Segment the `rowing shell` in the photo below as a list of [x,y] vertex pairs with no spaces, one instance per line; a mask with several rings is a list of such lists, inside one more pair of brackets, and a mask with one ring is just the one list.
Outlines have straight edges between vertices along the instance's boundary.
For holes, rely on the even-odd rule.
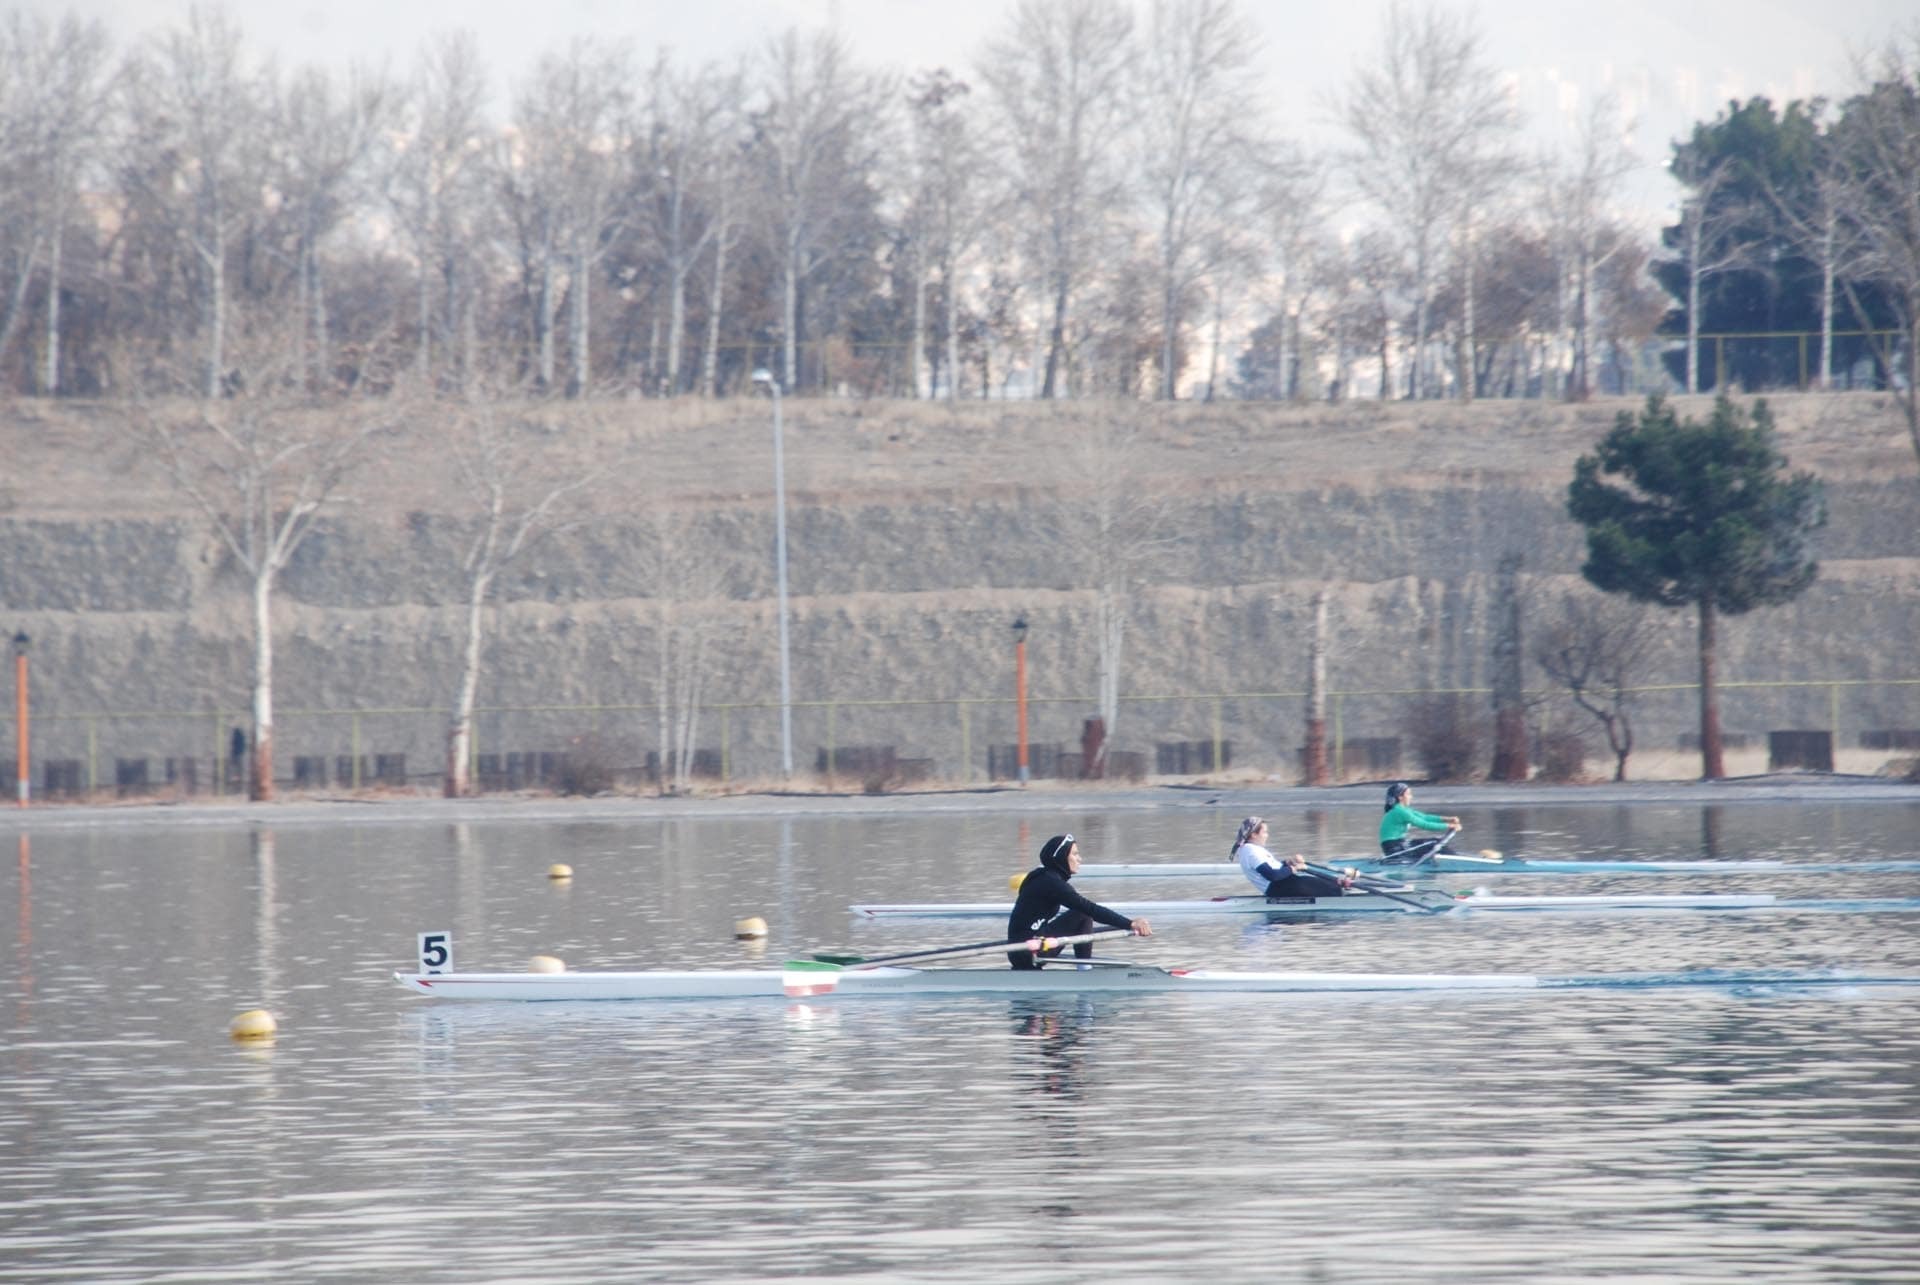
[[1057,967],[1038,970],[887,967],[841,971],[827,990],[812,989],[806,974],[767,969],[557,973],[489,973],[393,974],[404,989],[441,999],[515,1001],[872,997],[965,994],[1031,995],[1105,993],[1330,993],[1416,991],[1524,991],[1550,989],[1596,989],[1920,986],[1920,977],[1769,970],[1696,970],[1680,972],[1571,975],[1242,972],[1126,965],[1089,969]]
[[[1740,873],[1891,873],[1920,871],[1920,860],[1802,862],[1767,859],[1735,860],[1668,860],[1664,861],[1524,859],[1461,854],[1446,854],[1415,863],[1390,864],[1377,858],[1331,859],[1324,864],[1366,873],[1399,876],[1441,874],[1717,874]],[[1076,874],[1080,878],[1244,877],[1236,861],[1196,863],[1086,863]]]
[[[1397,913],[1683,911],[1687,912],[1772,911],[1920,913],[1920,898],[1789,898],[1766,894],[1511,896],[1479,893],[1459,896],[1413,892],[1391,897],[1351,891],[1345,896],[1270,899],[1257,895],[1197,899],[1108,903],[1111,909],[1128,918],[1267,916]],[[872,919],[910,918],[914,919],[1005,918],[1011,910],[1008,903],[906,903],[853,905],[849,909],[858,917]]]

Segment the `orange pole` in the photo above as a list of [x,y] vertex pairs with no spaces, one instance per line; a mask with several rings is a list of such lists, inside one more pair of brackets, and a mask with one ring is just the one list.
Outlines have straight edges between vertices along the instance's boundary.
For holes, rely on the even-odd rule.
[[17,806],[28,807],[30,792],[28,663],[25,647],[16,646],[16,664]]
[[1029,779],[1029,761],[1026,680],[1026,652],[1024,638],[1016,641],[1017,757],[1018,780],[1024,786]]

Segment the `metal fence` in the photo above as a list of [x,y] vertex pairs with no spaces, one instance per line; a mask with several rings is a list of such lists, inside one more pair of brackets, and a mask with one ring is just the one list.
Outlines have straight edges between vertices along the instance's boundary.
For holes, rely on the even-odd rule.
[[[1108,775],[1132,779],[1227,775],[1299,781],[1305,730],[1304,692],[1270,691],[1123,697],[1113,728],[1093,727],[1094,700],[1081,697],[1029,698],[1029,758],[1034,778],[1079,778],[1105,735]],[[796,774],[830,788],[877,791],[917,783],[972,784],[1015,777],[1015,701],[1011,698],[802,701],[791,706]],[[48,713],[31,716],[32,793],[37,798],[207,794],[244,790],[247,756],[235,754],[234,733],[248,728],[240,711]],[[1920,679],[1725,682],[1720,705],[1730,774],[1788,767],[1879,773],[1920,756]],[[645,704],[481,708],[472,755],[473,781],[482,790],[565,789],[582,782],[640,789],[659,778],[658,709]],[[280,710],[275,731],[275,786],[289,791],[438,790],[443,782],[446,711],[423,708]],[[1491,758],[1489,694],[1483,687],[1440,690],[1354,690],[1329,693],[1327,730],[1332,768],[1339,780],[1426,775],[1420,726],[1432,724],[1435,701],[1455,701],[1458,737],[1482,739]],[[774,703],[722,703],[703,708],[696,726],[693,776],[716,785],[770,782],[780,778],[780,709]],[[1630,775],[1647,778],[1697,775],[1697,686],[1673,684],[1636,688],[1631,708],[1636,734]],[[1556,733],[1584,740],[1588,775],[1610,775],[1613,762],[1596,723],[1557,691],[1531,693],[1530,723],[1537,738]],[[15,780],[18,766],[6,759],[0,779]],[[14,744],[9,718],[0,745]]]

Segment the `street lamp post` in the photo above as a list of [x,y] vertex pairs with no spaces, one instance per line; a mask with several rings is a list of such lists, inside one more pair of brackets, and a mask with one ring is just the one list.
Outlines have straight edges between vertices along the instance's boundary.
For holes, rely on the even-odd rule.
[[1019,783],[1023,786],[1029,781],[1029,754],[1026,685],[1026,640],[1028,625],[1023,616],[1018,616],[1012,626],[1015,642],[1016,692],[1017,774]]
[[776,515],[776,557],[778,636],[781,706],[782,773],[784,777],[791,778],[793,771],[791,723],[791,694],[787,572],[787,550],[784,479],[782,409],[780,384],[767,369],[753,371],[752,382],[767,385],[772,398]]
[[29,803],[30,797],[28,651],[30,639],[23,630],[13,637],[16,685],[16,727],[17,743],[16,766],[17,806],[25,808]]

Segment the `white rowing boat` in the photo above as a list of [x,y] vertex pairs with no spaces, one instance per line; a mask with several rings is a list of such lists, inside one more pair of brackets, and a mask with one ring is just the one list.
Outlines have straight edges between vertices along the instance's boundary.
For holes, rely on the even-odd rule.
[[1004,968],[939,968],[885,967],[832,969],[809,963],[786,968],[564,973],[394,973],[397,983],[412,992],[440,999],[533,1001],[857,998],[956,994],[1028,996],[1133,993],[1344,993],[1426,991],[1524,991],[1550,989],[1643,989],[1676,987],[1773,988],[1920,986],[1920,976],[1720,970],[1556,976],[1519,974],[1247,972],[1126,965],[1081,969],[1064,964],[1027,972]]
[[[1920,898],[1790,898],[1767,894],[1707,894],[1515,896],[1479,893],[1454,895],[1431,890],[1410,890],[1389,895],[1354,891],[1344,896],[1270,899],[1255,895],[1176,900],[1107,902],[1108,907],[1129,918],[1346,915],[1375,913],[1592,912],[1674,911],[1689,912],[1778,911],[1866,913],[1920,913]],[[871,919],[1004,919],[1012,909],[1008,902],[863,904],[849,907],[856,917]]]
[[[1390,864],[1377,858],[1332,858],[1321,864],[1395,877],[1442,874],[1653,874],[1840,873],[1907,873],[1920,871],[1920,860],[1842,861],[1794,861],[1765,859],[1633,861],[1629,860],[1518,859],[1494,855],[1446,854],[1413,863]],[[1085,863],[1075,875],[1079,878],[1154,878],[1229,877],[1245,879],[1236,861],[1204,862]]]

